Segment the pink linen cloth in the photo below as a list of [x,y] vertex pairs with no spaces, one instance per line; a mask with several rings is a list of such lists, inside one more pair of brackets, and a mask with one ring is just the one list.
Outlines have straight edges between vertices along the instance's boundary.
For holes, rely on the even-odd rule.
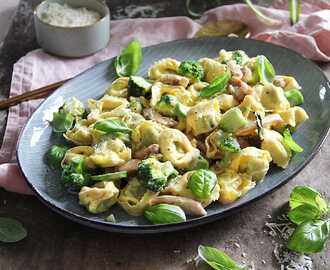
[[[125,45],[135,38],[141,41],[142,46],[147,46],[173,40],[193,37],[204,24],[224,20],[238,20],[248,25],[251,31],[252,38],[266,41],[293,49],[308,58],[321,61],[330,61],[330,3],[323,1],[309,0],[302,3],[300,20],[295,26],[290,26],[286,0],[274,1],[273,7],[267,8],[260,7],[261,11],[276,21],[276,25],[270,26],[260,22],[250,8],[243,4],[224,6],[208,11],[198,21],[194,21],[187,17],[176,17],[152,19],[128,19],[111,22],[111,41],[105,49],[91,56],[79,59],[65,59],[49,55],[40,49],[32,51],[18,61],[14,66],[10,92],[10,96],[18,95],[36,88],[75,76],[95,64],[117,55]],[[0,186],[9,191],[27,194],[33,194],[24,180],[15,162],[15,153],[17,141],[21,128],[40,102],[40,99],[20,104],[9,109],[8,119],[3,141],[0,151]]]

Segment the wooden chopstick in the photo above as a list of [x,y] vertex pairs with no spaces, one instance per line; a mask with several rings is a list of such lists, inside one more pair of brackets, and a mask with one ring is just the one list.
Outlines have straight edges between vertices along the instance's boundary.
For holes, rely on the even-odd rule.
[[9,108],[10,107],[26,101],[36,99],[43,98],[47,96],[52,92],[69,80],[69,79],[61,81],[39,88],[28,92],[27,92],[23,94],[11,97],[7,99],[3,100],[0,101],[0,110]]

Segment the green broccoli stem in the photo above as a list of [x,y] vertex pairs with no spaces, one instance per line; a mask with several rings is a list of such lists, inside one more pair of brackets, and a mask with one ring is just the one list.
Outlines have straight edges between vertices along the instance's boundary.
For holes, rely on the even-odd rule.
[[128,177],[128,175],[127,171],[119,171],[121,172],[108,173],[99,175],[95,175],[91,176],[91,180],[94,181],[98,182],[101,181],[113,181]]

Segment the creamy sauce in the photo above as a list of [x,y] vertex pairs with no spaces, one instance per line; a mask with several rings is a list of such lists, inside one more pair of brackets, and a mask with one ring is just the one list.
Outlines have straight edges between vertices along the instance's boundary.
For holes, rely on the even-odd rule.
[[42,8],[38,10],[38,17],[44,22],[55,26],[68,27],[78,27],[90,25],[95,23],[100,20],[101,16],[98,12],[82,7],[83,8],[74,8],[66,4],[62,5],[58,3],[52,2],[45,4]]

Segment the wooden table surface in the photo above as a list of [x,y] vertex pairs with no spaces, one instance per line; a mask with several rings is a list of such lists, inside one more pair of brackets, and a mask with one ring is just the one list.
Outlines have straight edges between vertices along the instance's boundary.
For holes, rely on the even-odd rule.
[[[28,238],[16,244],[0,244],[0,270],[43,269],[72,269],[142,270],[175,269],[194,269],[185,262],[196,256],[197,248],[199,244],[211,245],[222,249],[239,261],[253,262],[257,269],[264,270],[280,269],[276,263],[272,254],[274,247],[271,238],[264,233],[264,225],[269,214],[275,215],[287,200],[293,185],[309,185],[321,191],[330,199],[330,187],[329,182],[330,168],[329,164],[330,156],[330,138],[328,138],[320,151],[310,163],[290,182],[273,193],[258,201],[247,206],[235,215],[210,224],[187,230],[178,232],[153,235],[127,235],[98,231],[72,222],[54,213],[32,196],[25,196],[6,192],[0,189],[0,216],[13,217],[21,221],[28,230]],[[40,1],[22,0],[9,33],[0,54],[0,97],[7,97],[13,63],[26,53],[37,47],[34,34],[31,16],[33,7]],[[184,0],[175,1],[176,5],[169,5],[168,1],[160,1],[154,2],[150,1],[134,1],[138,5],[145,3],[156,5],[163,5],[164,9],[157,16],[184,15]],[[322,253],[313,256],[314,270],[330,270],[330,250],[329,246]],[[116,11],[119,5],[124,6],[133,1],[124,0],[109,1],[111,10]],[[3,130],[6,120],[6,112],[0,112],[0,126]],[[330,64],[320,66],[330,79]],[[241,255],[246,252],[246,259]],[[239,248],[233,243],[239,243]]]

